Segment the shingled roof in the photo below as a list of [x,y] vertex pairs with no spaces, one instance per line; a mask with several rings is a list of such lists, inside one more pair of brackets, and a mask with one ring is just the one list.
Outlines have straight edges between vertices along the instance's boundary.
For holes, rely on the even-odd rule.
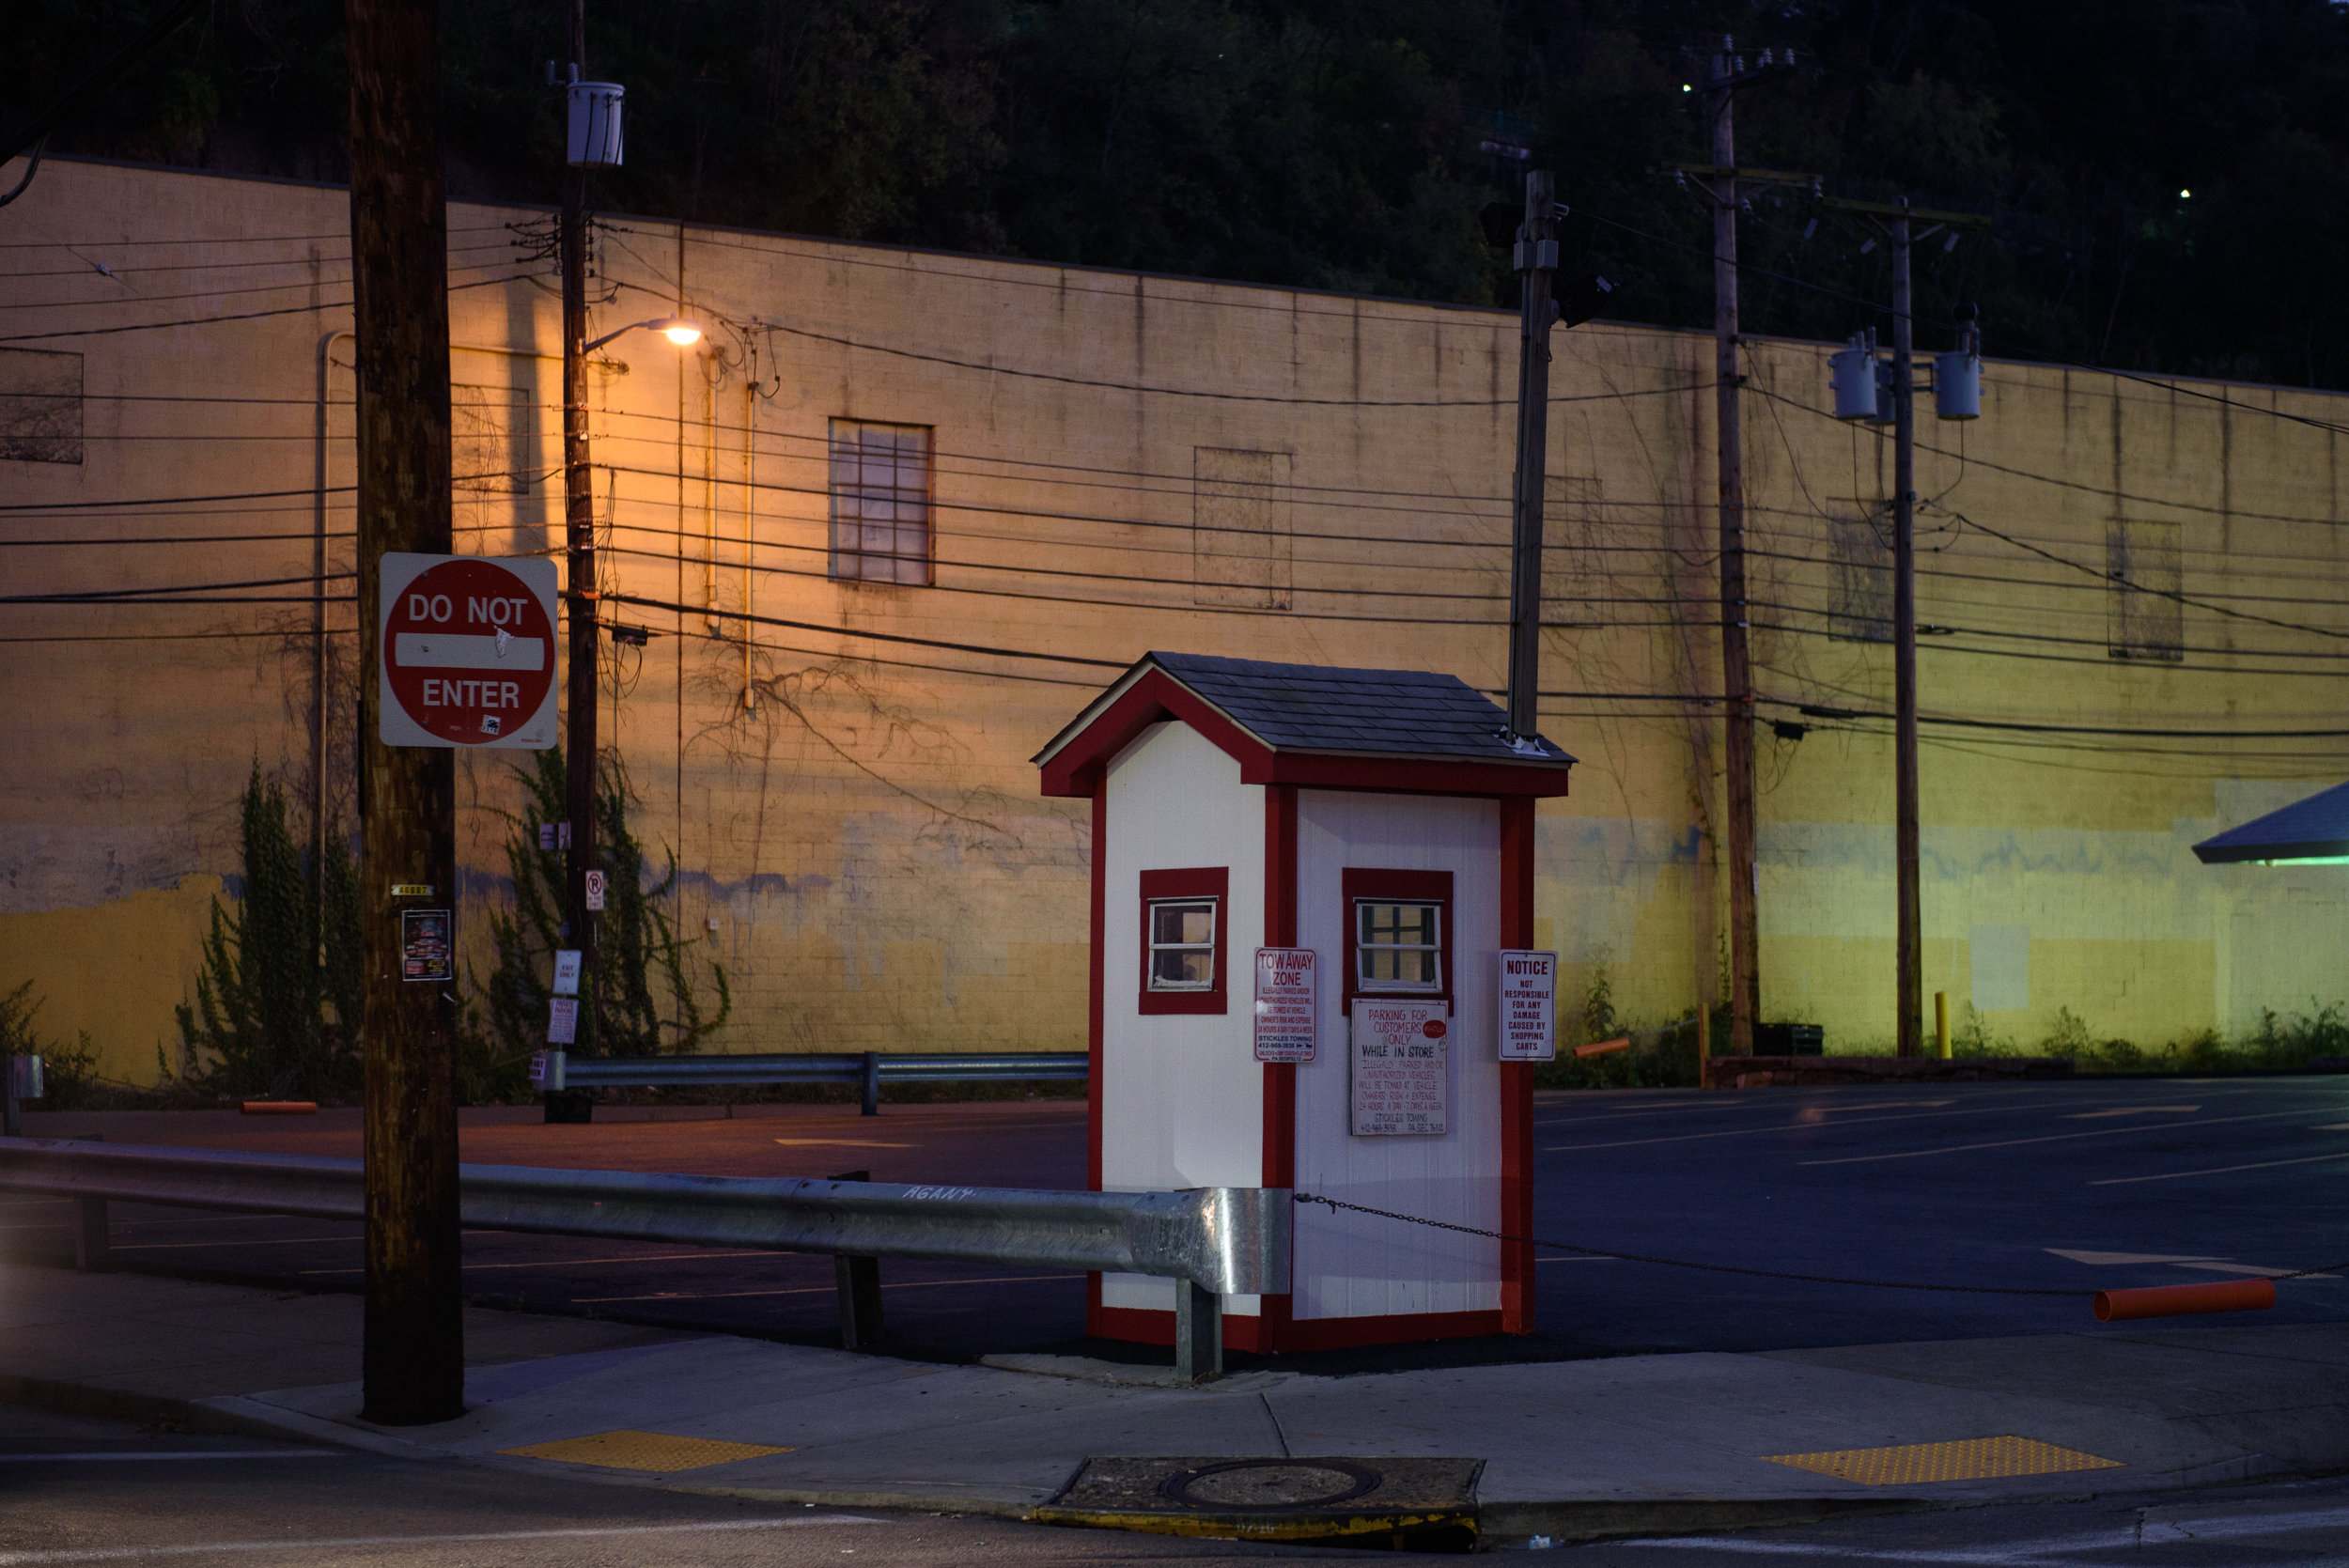
[[[1478,765],[1556,773],[1562,777],[1576,759],[1543,738],[1506,739],[1506,713],[1455,675],[1421,671],[1333,667],[1154,651],[1143,656],[1052,740],[1034,760],[1050,769],[1054,758],[1152,679],[1170,680],[1275,757],[1360,758],[1399,763]],[[1563,782],[1538,793],[1562,793]],[[1112,738],[1097,734],[1088,747]]]
[[2206,864],[2349,856],[2349,783],[2326,790],[2193,846],[2195,855]]

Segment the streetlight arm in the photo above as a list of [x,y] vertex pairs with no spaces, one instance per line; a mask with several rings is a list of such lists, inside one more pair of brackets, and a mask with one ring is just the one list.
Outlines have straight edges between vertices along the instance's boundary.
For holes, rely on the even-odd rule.
[[704,334],[700,324],[688,318],[677,317],[648,319],[630,324],[586,343],[582,352],[590,352],[630,332],[641,329],[657,330],[679,347],[689,346],[700,339]]

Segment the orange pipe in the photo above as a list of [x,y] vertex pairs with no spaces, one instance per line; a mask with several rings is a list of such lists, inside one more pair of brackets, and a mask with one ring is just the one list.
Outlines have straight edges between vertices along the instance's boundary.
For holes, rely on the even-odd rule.
[[241,1102],[241,1110],[243,1115],[303,1115],[316,1114],[319,1110],[318,1103],[310,1101],[289,1101],[248,1100]]
[[2093,1314],[2100,1323],[2162,1316],[2267,1309],[2276,1305],[2275,1281],[2265,1278],[2220,1282],[2115,1290],[2097,1293],[2093,1299]]
[[1577,1047],[1572,1053],[1578,1058],[1586,1058],[1628,1048],[1632,1043],[1629,1035],[1610,1040]]

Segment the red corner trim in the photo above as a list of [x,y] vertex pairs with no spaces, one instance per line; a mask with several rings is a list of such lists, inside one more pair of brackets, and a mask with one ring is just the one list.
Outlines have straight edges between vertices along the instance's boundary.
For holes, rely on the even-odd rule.
[[1296,753],[1266,753],[1268,762],[1262,771],[1252,770],[1243,758],[1244,783],[1283,783],[1311,787],[1425,794],[1540,798],[1563,797],[1569,793],[1566,768],[1467,761],[1422,759],[1392,760]]
[[[1295,786],[1276,784],[1266,788],[1265,864],[1265,946],[1294,947],[1298,939],[1298,800]],[[1295,1185],[1297,1072],[1295,1063],[1268,1063],[1263,1067],[1262,1185],[1270,1188],[1291,1188]],[[1284,1293],[1260,1298],[1262,1350],[1284,1348],[1294,1298]]]
[[[1509,1061],[1500,1065],[1501,1157],[1501,1228],[1505,1234],[1525,1237],[1532,1232],[1532,1092],[1534,1064]],[[1536,809],[1532,799],[1517,798],[1501,801],[1500,923],[1503,948],[1523,949],[1533,947]],[[1523,1243],[1501,1243],[1501,1253],[1502,1332],[1527,1335],[1534,1330],[1536,1275],[1532,1247]]]
[[1081,796],[1091,793],[1111,760],[1152,724],[1170,718],[1181,720],[1241,763],[1244,782],[1260,783],[1272,753],[1258,740],[1161,670],[1151,669],[1041,767],[1041,792],[1047,796]]
[[[1101,1191],[1103,1172],[1106,877],[1106,783],[1100,782],[1092,790],[1090,918],[1091,934],[1088,1010],[1088,1190]],[[1094,1294],[1097,1297],[1099,1276],[1093,1276]]]

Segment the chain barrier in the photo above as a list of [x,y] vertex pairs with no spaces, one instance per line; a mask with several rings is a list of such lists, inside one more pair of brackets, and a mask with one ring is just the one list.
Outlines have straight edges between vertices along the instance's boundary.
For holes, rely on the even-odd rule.
[[[1326,1205],[1334,1213],[1345,1210],[1412,1224],[1557,1251],[1688,1269],[1802,1282],[1884,1289],[2020,1296],[2073,1297],[2094,1293],[2077,1289],[2025,1288],[1887,1281],[1816,1275],[1703,1263],[1618,1251],[1540,1238],[1515,1236],[1497,1231],[1431,1219],[1351,1203],[1298,1190],[1293,1197],[1298,1203]],[[2272,1282],[2337,1273],[2349,1268],[2349,1261],[2331,1265],[2265,1277]]]

